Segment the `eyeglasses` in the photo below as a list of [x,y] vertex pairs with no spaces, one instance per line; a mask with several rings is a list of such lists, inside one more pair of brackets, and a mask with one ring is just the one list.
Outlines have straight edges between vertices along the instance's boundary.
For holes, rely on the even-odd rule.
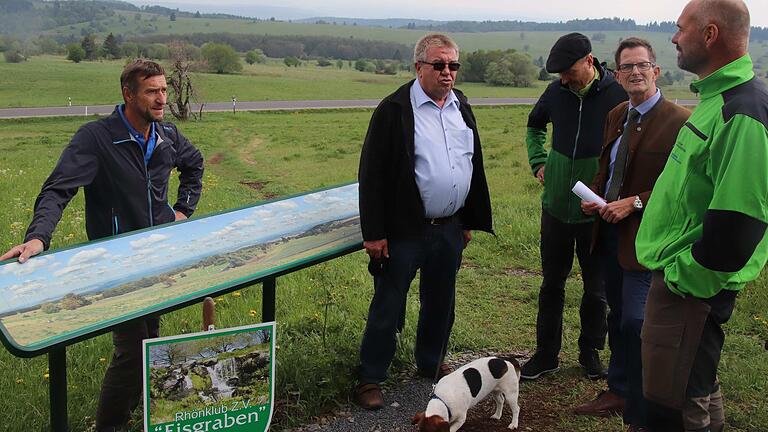
[[435,71],[439,71],[442,72],[445,68],[447,64],[449,70],[453,72],[458,71],[461,65],[460,63],[456,62],[448,62],[450,63],[442,62],[432,62],[434,63],[423,61],[419,61],[419,63],[431,65]]
[[656,65],[651,62],[640,62],[638,63],[630,63],[622,64],[618,65],[618,70],[623,73],[631,73],[636,66],[639,72],[646,72]]

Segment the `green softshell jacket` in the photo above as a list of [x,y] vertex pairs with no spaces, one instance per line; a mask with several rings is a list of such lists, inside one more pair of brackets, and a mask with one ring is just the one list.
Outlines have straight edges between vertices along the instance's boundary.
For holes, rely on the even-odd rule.
[[[559,220],[566,223],[585,223],[593,221],[592,216],[587,216],[581,211],[579,198],[570,191],[577,180],[589,186],[598,172],[598,160],[603,144],[604,125],[607,114],[616,106],[627,99],[626,93],[610,72],[602,64],[597,68],[599,75],[598,81],[594,82],[585,96],[581,97],[556,79],[550,83],[529,114],[526,139],[529,161],[534,177],[540,167],[545,165],[545,180],[542,202],[543,209]],[[552,148],[548,153],[545,149],[548,123],[552,123]],[[595,57],[595,65],[599,63]]]
[[701,101],[679,133],[670,157],[654,188],[636,238],[636,249],[639,262],[649,269],[663,271],[668,288],[679,295],[690,295],[700,298],[710,298],[723,289],[738,291],[748,282],[757,278],[768,257],[768,242],[765,235],[768,218],[768,87],[754,76],[752,61],[746,54],[706,77],[691,84],[692,91],[700,93]]

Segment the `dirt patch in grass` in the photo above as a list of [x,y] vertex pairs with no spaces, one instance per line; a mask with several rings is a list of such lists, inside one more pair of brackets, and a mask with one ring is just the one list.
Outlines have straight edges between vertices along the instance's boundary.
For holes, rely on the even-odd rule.
[[260,181],[256,180],[252,181],[248,180],[241,180],[239,183],[257,191],[263,194],[266,199],[271,199],[276,197],[278,195],[273,193],[264,191],[265,186],[270,182],[268,181]]
[[262,138],[255,137],[247,145],[239,149],[239,153],[242,160],[249,165],[253,166],[258,164],[257,158],[254,158],[254,154],[258,152],[260,147],[263,145],[264,141]]
[[503,273],[508,276],[522,276],[533,277],[542,276],[541,271],[535,271],[527,269],[519,268],[508,268],[503,270]]
[[206,159],[206,164],[215,165],[219,164],[223,158],[223,153],[217,153],[212,156],[211,157]]

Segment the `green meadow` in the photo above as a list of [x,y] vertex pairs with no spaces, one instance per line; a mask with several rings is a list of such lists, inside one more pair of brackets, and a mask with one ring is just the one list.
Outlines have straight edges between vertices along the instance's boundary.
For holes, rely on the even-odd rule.
[[[266,64],[244,65],[242,73],[230,75],[203,73],[192,73],[200,102],[217,102],[230,101],[234,95],[240,101],[376,99],[382,98],[393,91],[398,85],[413,77],[413,73],[402,71],[394,76],[376,74],[357,71],[345,61],[342,70],[335,67],[318,67],[314,61],[308,61],[298,68],[283,65],[281,60],[271,60]],[[66,106],[70,97],[73,105],[117,104],[120,100],[119,85],[119,76],[126,60],[72,63],[59,56],[35,56],[25,62],[16,64],[0,62],[0,108],[55,106]],[[460,83],[456,86],[470,97],[507,98],[518,97],[535,98],[541,94],[548,82],[538,80],[532,88],[496,87],[481,83]],[[695,97],[685,85],[678,83],[663,90],[669,98],[691,99]]]
[[[457,318],[450,344],[450,353],[488,349],[509,352],[528,352],[534,347],[537,295],[541,281],[538,246],[541,189],[528,168],[523,139],[529,107],[492,107],[476,109],[493,203],[496,236],[478,232],[466,250],[457,285]],[[355,180],[359,154],[371,110],[306,111],[208,114],[203,121],[181,124],[181,129],[207,157],[203,196],[196,214],[201,215],[254,203],[269,197],[286,195]],[[358,252],[277,279],[276,415],[273,430],[281,431],[349,402],[361,336],[373,290],[364,253]],[[0,120],[0,249],[6,250],[21,240],[32,215],[32,206],[41,185],[82,118]],[[735,313],[726,328],[727,338],[719,374],[726,401],[728,430],[744,432],[764,430],[768,420],[768,353],[762,346],[768,335],[768,283],[764,277],[740,293]],[[569,408],[594,395],[603,384],[585,380],[577,364],[578,317],[580,277],[576,268],[567,282],[561,373],[521,388],[520,406],[546,405],[558,431],[624,431],[620,418],[598,419],[572,416]],[[0,349],[0,387],[8,397],[2,404],[4,431],[44,430],[49,422],[47,358],[19,359]],[[91,431],[100,383],[111,353],[111,337],[105,335],[73,345],[67,351],[70,425],[73,431]],[[256,286],[217,298],[218,329],[259,322],[262,290]],[[414,370],[412,354],[418,310],[418,284],[414,284],[409,299],[405,329],[392,367],[395,372],[404,373]],[[57,248],[85,241],[82,194],[77,194],[66,211],[51,243]],[[201,306],[195,305],[163,316],[161,334],[172,335],[198,331],[201,325]],[[138,413],[130,430],[139,431],[142,424]]]

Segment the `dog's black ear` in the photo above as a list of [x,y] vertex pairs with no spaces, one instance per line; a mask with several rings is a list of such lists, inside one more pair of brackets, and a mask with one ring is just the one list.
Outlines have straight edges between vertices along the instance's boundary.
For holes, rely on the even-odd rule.
[[420,423],[425,417],[425,412],[419,412],[414,415],[412,419],[412,424],[415,425]]

